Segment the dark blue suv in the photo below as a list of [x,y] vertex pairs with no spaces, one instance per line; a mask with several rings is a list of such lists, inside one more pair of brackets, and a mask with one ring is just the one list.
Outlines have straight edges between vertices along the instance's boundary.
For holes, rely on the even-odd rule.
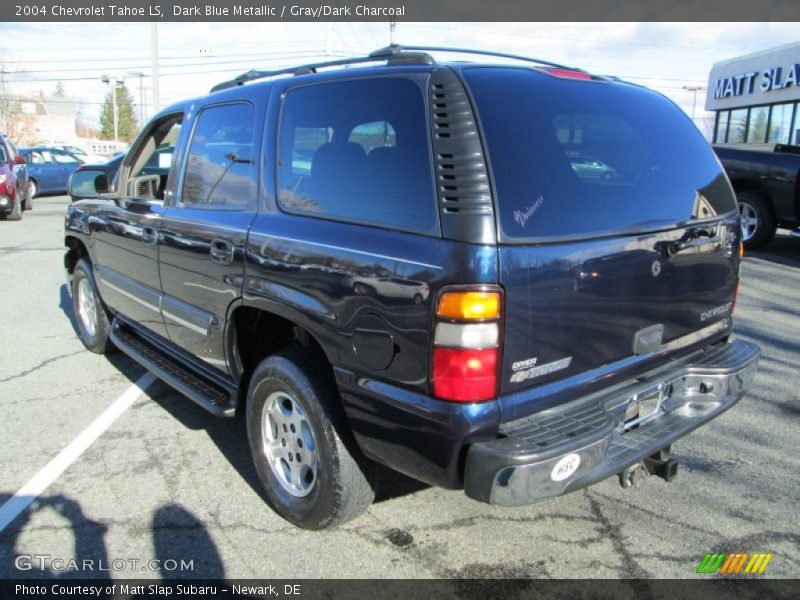
[[[113,192],[103,171],[79,170],[70,183],[82,198],[67,210],[65,264],[82,341],[96,353],[117,347],[209,411],[224,418],[245,413],[252,457],[272,507],[302,528],[329,528],[363,512],[374,498],[375,462],[431,484],[463,490],[476,501],[521,506],[572,491],[619,473],[623,486],[648,473],[670,480],[678,469],[669,445],[738,402],[752,382],[760,349],[741,341],[730,341],[741,254],[739,215],[730,184],[710,148],[685,114],[667,99],[640,86],[533,59],[488,63],[437,63],[426,49],[391,46],[366,57],[271,72],[251,71],[197,99],[167,107],[146,126],[122,163]],[[166,158],[160,173],[144,171],[155,152]],[[588,156],[603,167],[602,174],[584,167]]]

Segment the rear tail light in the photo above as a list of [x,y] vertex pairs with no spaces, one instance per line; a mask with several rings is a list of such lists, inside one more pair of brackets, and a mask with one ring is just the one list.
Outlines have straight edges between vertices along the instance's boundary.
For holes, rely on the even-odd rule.
[[431,376],[434,396],[440,399],[455,402],[477,402],[489,400],[495,397],[497,392],[497,373],[499,361],[501,293],[497,291],[455,291],[444,293],[439,299],[435,326]]

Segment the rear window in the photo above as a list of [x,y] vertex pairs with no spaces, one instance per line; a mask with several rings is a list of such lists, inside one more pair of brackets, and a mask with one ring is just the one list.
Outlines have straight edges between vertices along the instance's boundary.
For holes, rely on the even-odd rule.
[[505,237],[518,239],[597,236],[657,229],[693,219],[708,218],[735,210],[735,201],[714,154],[688,118],[669,101],[651,91],[626,84],[570,80],[519,68],[465,68],[463,73],[473,95],[484,132],[496,191],[499,218]]

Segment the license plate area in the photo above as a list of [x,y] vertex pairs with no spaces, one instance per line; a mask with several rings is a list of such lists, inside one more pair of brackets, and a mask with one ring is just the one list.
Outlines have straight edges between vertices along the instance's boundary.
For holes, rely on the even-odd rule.
[[669,395],[671,387],[669,384],[663,383],[654,387],[637,393],[630,396],[625,404],[625,410],[621,432],[625,433],[657,417],[664,412],[663,406]]

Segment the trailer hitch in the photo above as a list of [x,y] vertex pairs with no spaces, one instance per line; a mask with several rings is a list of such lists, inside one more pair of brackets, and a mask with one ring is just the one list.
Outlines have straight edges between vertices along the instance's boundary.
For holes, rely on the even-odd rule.
[[655,475],[670,483],[677,476],[679,463],[676,459],[670,458],[670,447],[669,446],[653,454],[643,460],[628,467],[618,474],[619,482],[623,488],[639,487],[649,475]]

